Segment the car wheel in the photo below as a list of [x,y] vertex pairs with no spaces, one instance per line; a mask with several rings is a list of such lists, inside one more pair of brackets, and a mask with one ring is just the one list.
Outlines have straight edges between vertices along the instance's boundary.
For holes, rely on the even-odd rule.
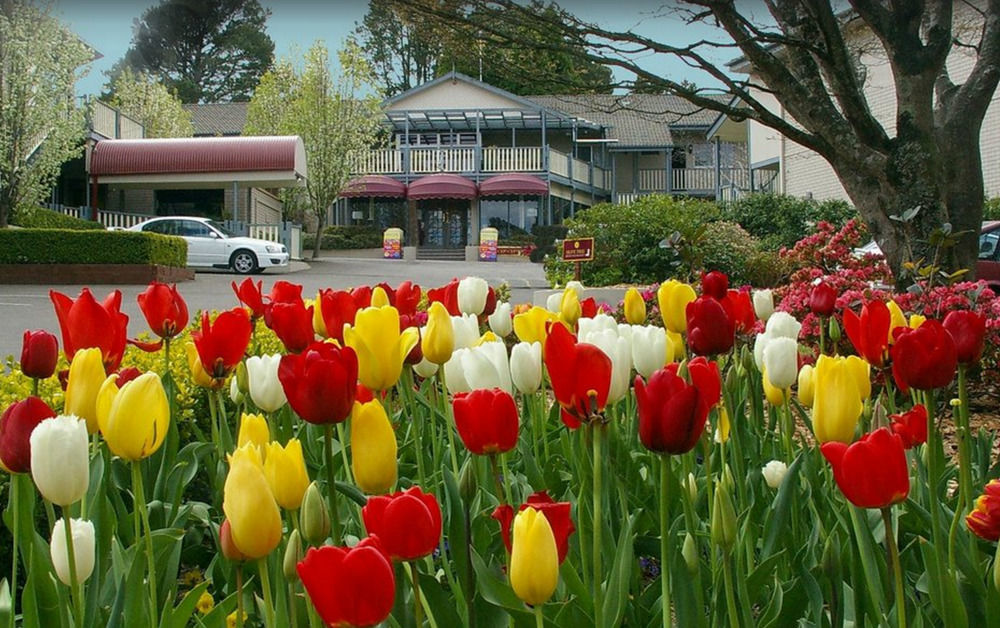
[[233,253],[230,260],[230,266],[234,272],[245,275],[254,273],[258,268],[258,263],[255,254],[248,250],[242,249]]

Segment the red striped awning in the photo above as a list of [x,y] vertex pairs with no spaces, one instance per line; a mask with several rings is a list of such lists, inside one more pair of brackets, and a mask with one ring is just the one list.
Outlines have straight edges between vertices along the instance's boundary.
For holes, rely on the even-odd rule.
[[475,183],[470,180],[455,174],[434,174],[415,180],[408,185],[407,198],[416,200],[427,199],[474,199],[477,195],[477,188]]
[[113,139],[99,141],[91,153],[90,174],[98,177],[130,175],[195,173],[220,173],[272,171],[297,171],[304,175],[305,166],[302,140],[295,136],[261,137],[172,138],[127,140]]
[[401,182],[393,178],[381,175],[366,175],[350,181],[339,195],[345,198],[368,197],[386,197],[401,198],[406,196],[406,186]]
[[509,173],[494,176],[481,182],[479,186],[479,192],[481,196],[524,195],[548,195],[548,187],[547,182],[536,176],[520,173]]

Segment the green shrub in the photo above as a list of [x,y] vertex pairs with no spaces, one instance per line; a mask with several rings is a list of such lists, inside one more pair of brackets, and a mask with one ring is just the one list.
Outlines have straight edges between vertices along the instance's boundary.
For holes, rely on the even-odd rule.
[[814,232],[813,225],[820,221],[826,221],[840,227],[857,214],[854,208],[844,201],[836,200],[817,201],[780,194],[751,194],[727,205],[723,211],[723,217],[727,220],[739,223],[750,234],[760,239],[762,247],[769,250],[776,250],[783,246],[789,248],[805,235]]
[[16,209],[11,219],[11,224],[25,228],[43,229],[100,230],[104,229],[103,225],[96,221],[86,220],[58,212],[38,207],[23,207]]
[[740,285],[748,281],[747,268],[748,262],[760,249],[760,242],[737,223],[726,221],[717,221],[706,225],[704,235],[694,246],[697,252],[697,257],[701,263],[701,270],[718,270],[728,274],[731,285]]
[[745,283],[758,288],[770,288],[777,287],[785,282],[793,270],[793,264],[786,258],[781,257],[777,251],[765,250],[758,250],[747,259],[745,269],[743,273]]
[[47,229],[0,229],[0,264],[38,263],[37,264],[151,264],[178,267],[187,267],[187,243],[181,237],[126,231]]
[[[568,232],[567,237],[595,237],[595,260],[582,265],[582,277],[586,285],[596,286],[620,283],[653,283],[675,275],[685,262],[682,247],[660,248],[660,242],[675,235],[683,242],[696,240],[700,226],[719,217],[718,207],[712,202],[694,199],[679,199],[661,195],[650,195],[626,205],[599,204],[580,212],[573,218],[565,222]],[[560,261],[557,251],[546,260],[546,272],[551,282],[566,275],[571,265]]]
[[985,200],[983,211],[983,220],[1000,220],[1000,196]]
[[[324,229],[321,244],[321,250],[334,250],[376,248],[382,248],[383,233],[377,226],[369,225],[331,225]],[[309,250],[313,248],[315,241],[315,234],[305,234],[303,238],[303,248]]]

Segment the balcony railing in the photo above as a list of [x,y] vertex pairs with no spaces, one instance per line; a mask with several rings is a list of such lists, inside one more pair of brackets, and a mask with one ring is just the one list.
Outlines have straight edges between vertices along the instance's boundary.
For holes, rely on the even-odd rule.
[[[671,173],[671,179],[669,189],[667,185],[667,169],[643,169],[638,172],[638,191],[647,193],[656,192],[666,193],[687,192],[706,192],[715,191],[717,187],[716,174],[716,168],[672,168]],[[718,188],[734,187],[741,189],[749,189],[749,171],[745,168],[720,168],[718,172]]]

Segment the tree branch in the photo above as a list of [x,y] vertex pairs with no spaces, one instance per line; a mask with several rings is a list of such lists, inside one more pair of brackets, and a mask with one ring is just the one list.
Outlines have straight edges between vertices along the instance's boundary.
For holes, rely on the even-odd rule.
[[977,126],[981,126],[982,120],[1000,81],[1000,0],[989,0],[988,8],[984,17],[985,22],[978,58],[968,78],[956,91],[948,111],[945,124],[949,126],[967,124],[971,121],[978,121]]

